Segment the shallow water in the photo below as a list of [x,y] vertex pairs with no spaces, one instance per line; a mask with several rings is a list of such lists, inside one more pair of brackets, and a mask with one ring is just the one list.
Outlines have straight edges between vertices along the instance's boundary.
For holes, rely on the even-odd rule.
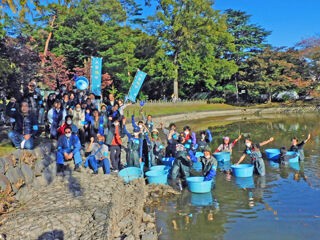
[[[206,194],[193,194],[186,190],[179,196],[174,199],[164,200],[156,210],[158,230],[162,232],[159,239],[235,239],[239,240],[244,239],[319,239],[320,215],[320,142],[319,136],[320,128],[319,115],[307,114],[309,115],[295,115],[287,116],[279,115],[271,119],[262,117],[258,120],[244,120],[224,126],[212,129],[215,138],[212,148],[214,149],[219,145],[221,137],[227,135],[234,139],[240,133],[250,134],[254,142],[261,142],[273,136],[275,141],[263,147],[262,151],[268,148],[290,147],[291,137],[296,136],[304,140],[310,131],[312,138],[305,146],[305,161],[297,164],[292,164],[286,168],[280,168],[276,166],[272,166],[265,160],[267,175],[263,177],[255,176],[251,178],[241,179],[233,177],[230,179],[220,171],[216,179],[216,186],[212,193]],[[244,149],[244,144],[242,140],[234,149],[232,157],[237,162]],[[210,126],[213,119],[201,120],[203,128]],[[199,121],[187,123],[194,128]],[[245,162],[249,162],[248,157]]]

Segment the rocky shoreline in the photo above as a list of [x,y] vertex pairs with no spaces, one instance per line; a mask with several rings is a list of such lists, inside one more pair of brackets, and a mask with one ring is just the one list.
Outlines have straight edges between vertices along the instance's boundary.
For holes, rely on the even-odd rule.
[[66,176],[56,176],[55,154],[51,151],[52,147],[49,141],[41,144],[32,151],[24,150],[18,150],[9,156],[0,160],[0,183],[1,189],[6,189],[5,194],[10,197],[11,202],[7,202],[3,199],[2,207],[4,212],[0,217],[0,232],[5,239],[47,239],[138,239],[149,240],[158,239],[155,222],[155,215],[144,213],[144,207],[153,191],[159,191],[166,194],[176,193],[168,186],[159,187],[153,186],[147,186],[144,179],[138,179],[126,185],[116,174],[105,175],[101,172],[97,175],[92,175],[90,169],[84,169],[79,173],[72,170],[74,165],[70,162],[67,166]]

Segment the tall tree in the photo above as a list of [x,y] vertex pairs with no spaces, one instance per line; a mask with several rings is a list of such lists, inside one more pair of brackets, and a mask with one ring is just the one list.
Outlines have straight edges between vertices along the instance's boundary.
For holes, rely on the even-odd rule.
[[[168,78],[173,80],[173,92],[176,97],[179,95],[178,84],[182,84],[193,85],[198,82],[202,82],[208,90],[212,90],[216,83],[221,80],[229,77],[237,70],[234,62],[222,58],[227,51],[233,51],[232,36],[226,32],[226,25],[224,19],[217,11],[213,10],[212,6],[214,2],[210,0],[159,0],[155,16],[151,18],[152,22],[150,33],[161,40],[156,58],[149,64],[155,64],[155,71],[161,71]],[[153,67],[149,66],[150,71]]]
[[[235,61],[235,62],[239,68],[239,71],[246,71],[245,66],[246,66],[245,62],[248,58],[256,56],[264,50],[267,46],[265,43],[267,37],[272,33],[255,24],[250,24],[250,18],[251,16],[242,11],[228,9],[225,11],[226,21],[228,26],[227,30],[234,38],[235,50],[231,52],[227,55],[228,59]],[[235,84],[236,90],[237,98],[238,100],[238,86],[237,81],[239,77],[239,73],[237,72],[232,76],[231,81]]]
[[298,51],[291,49],[278,48],[274,49],[270,48],[266,48],[263,52],[253,57],[248,58],[245,62],[247,70],[240,75],[239,84],[239,89],[245,89],[250,100],[254,102],[259,101],[261,94],[266,94],[269,98],[270,102],[273,94],[278,92],[290,90],[295,90],[299,93],[304,94],[308,93],[308,88],[312,83],[303,70],[303,69],[307,68],[307,61],[300,57]]
[[310,72],[314,80],[320,81],[320,37],[318,36],[313,36],[315,37],[308,38],[303,40],[296,45],[297,48],[300,52],[301,56],[307,59],[310,63],[311,69],[310,67],[311,72]]

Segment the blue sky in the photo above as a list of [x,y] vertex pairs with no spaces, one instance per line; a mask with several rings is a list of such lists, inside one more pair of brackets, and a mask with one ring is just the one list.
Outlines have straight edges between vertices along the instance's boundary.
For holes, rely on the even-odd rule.
[[[297,43],[303,39],[311,37],[316,35],[320,35],[320,0],[215,0],[214,10],[215,9],[223,11],[229,8],[243,11],[252,16],[250,23],[256,24],[269,31],[272,31],[271,35],[267,38],[267,43],[277,47],[283,46],[292,47]],[[150,8],[145,8],[144,13],[145,15],[149,15],[154,11],[154,7]],[[138,0],[137,3],[143,3],[145,0]]]
[[251,23],[259,25],[267,30],[273,31],[266,41],[274,46],[294,46],[295,44],[303,39],[320,34],[320,0],[216,0],[214,9],[224,10],[229,8],[237,10],[241,10],[251,15]]

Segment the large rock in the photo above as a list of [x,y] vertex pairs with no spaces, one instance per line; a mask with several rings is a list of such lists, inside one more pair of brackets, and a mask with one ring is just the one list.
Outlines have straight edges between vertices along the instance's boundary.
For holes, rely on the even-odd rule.
[[0,174],[4,174],[6,170],[6,166],[5,161],[4,159],[0,158]]
[[23,180],[24,182],[24,176],[20,168],[16,167],[13,167],[11,165],[6,173],[6,176],[12,185],[16,185],[19,181]]
[[6,176],[2,174],[0,174],[0,187],[1,191],[3,191],[7,194],[9,194],[12,190],[10,182]]
[[26,186],[24,187],[23,187],[16,193],[15,198],[16,199],[20,202],[23,203],[27,202],[31,200],[33,196],[34,195],[30,194],[30,189]]
[[21,170],[23,174],[25,181],[26,184],[31,184],[34,178],[34,173],[30,166],[24,163],[21,163]]

